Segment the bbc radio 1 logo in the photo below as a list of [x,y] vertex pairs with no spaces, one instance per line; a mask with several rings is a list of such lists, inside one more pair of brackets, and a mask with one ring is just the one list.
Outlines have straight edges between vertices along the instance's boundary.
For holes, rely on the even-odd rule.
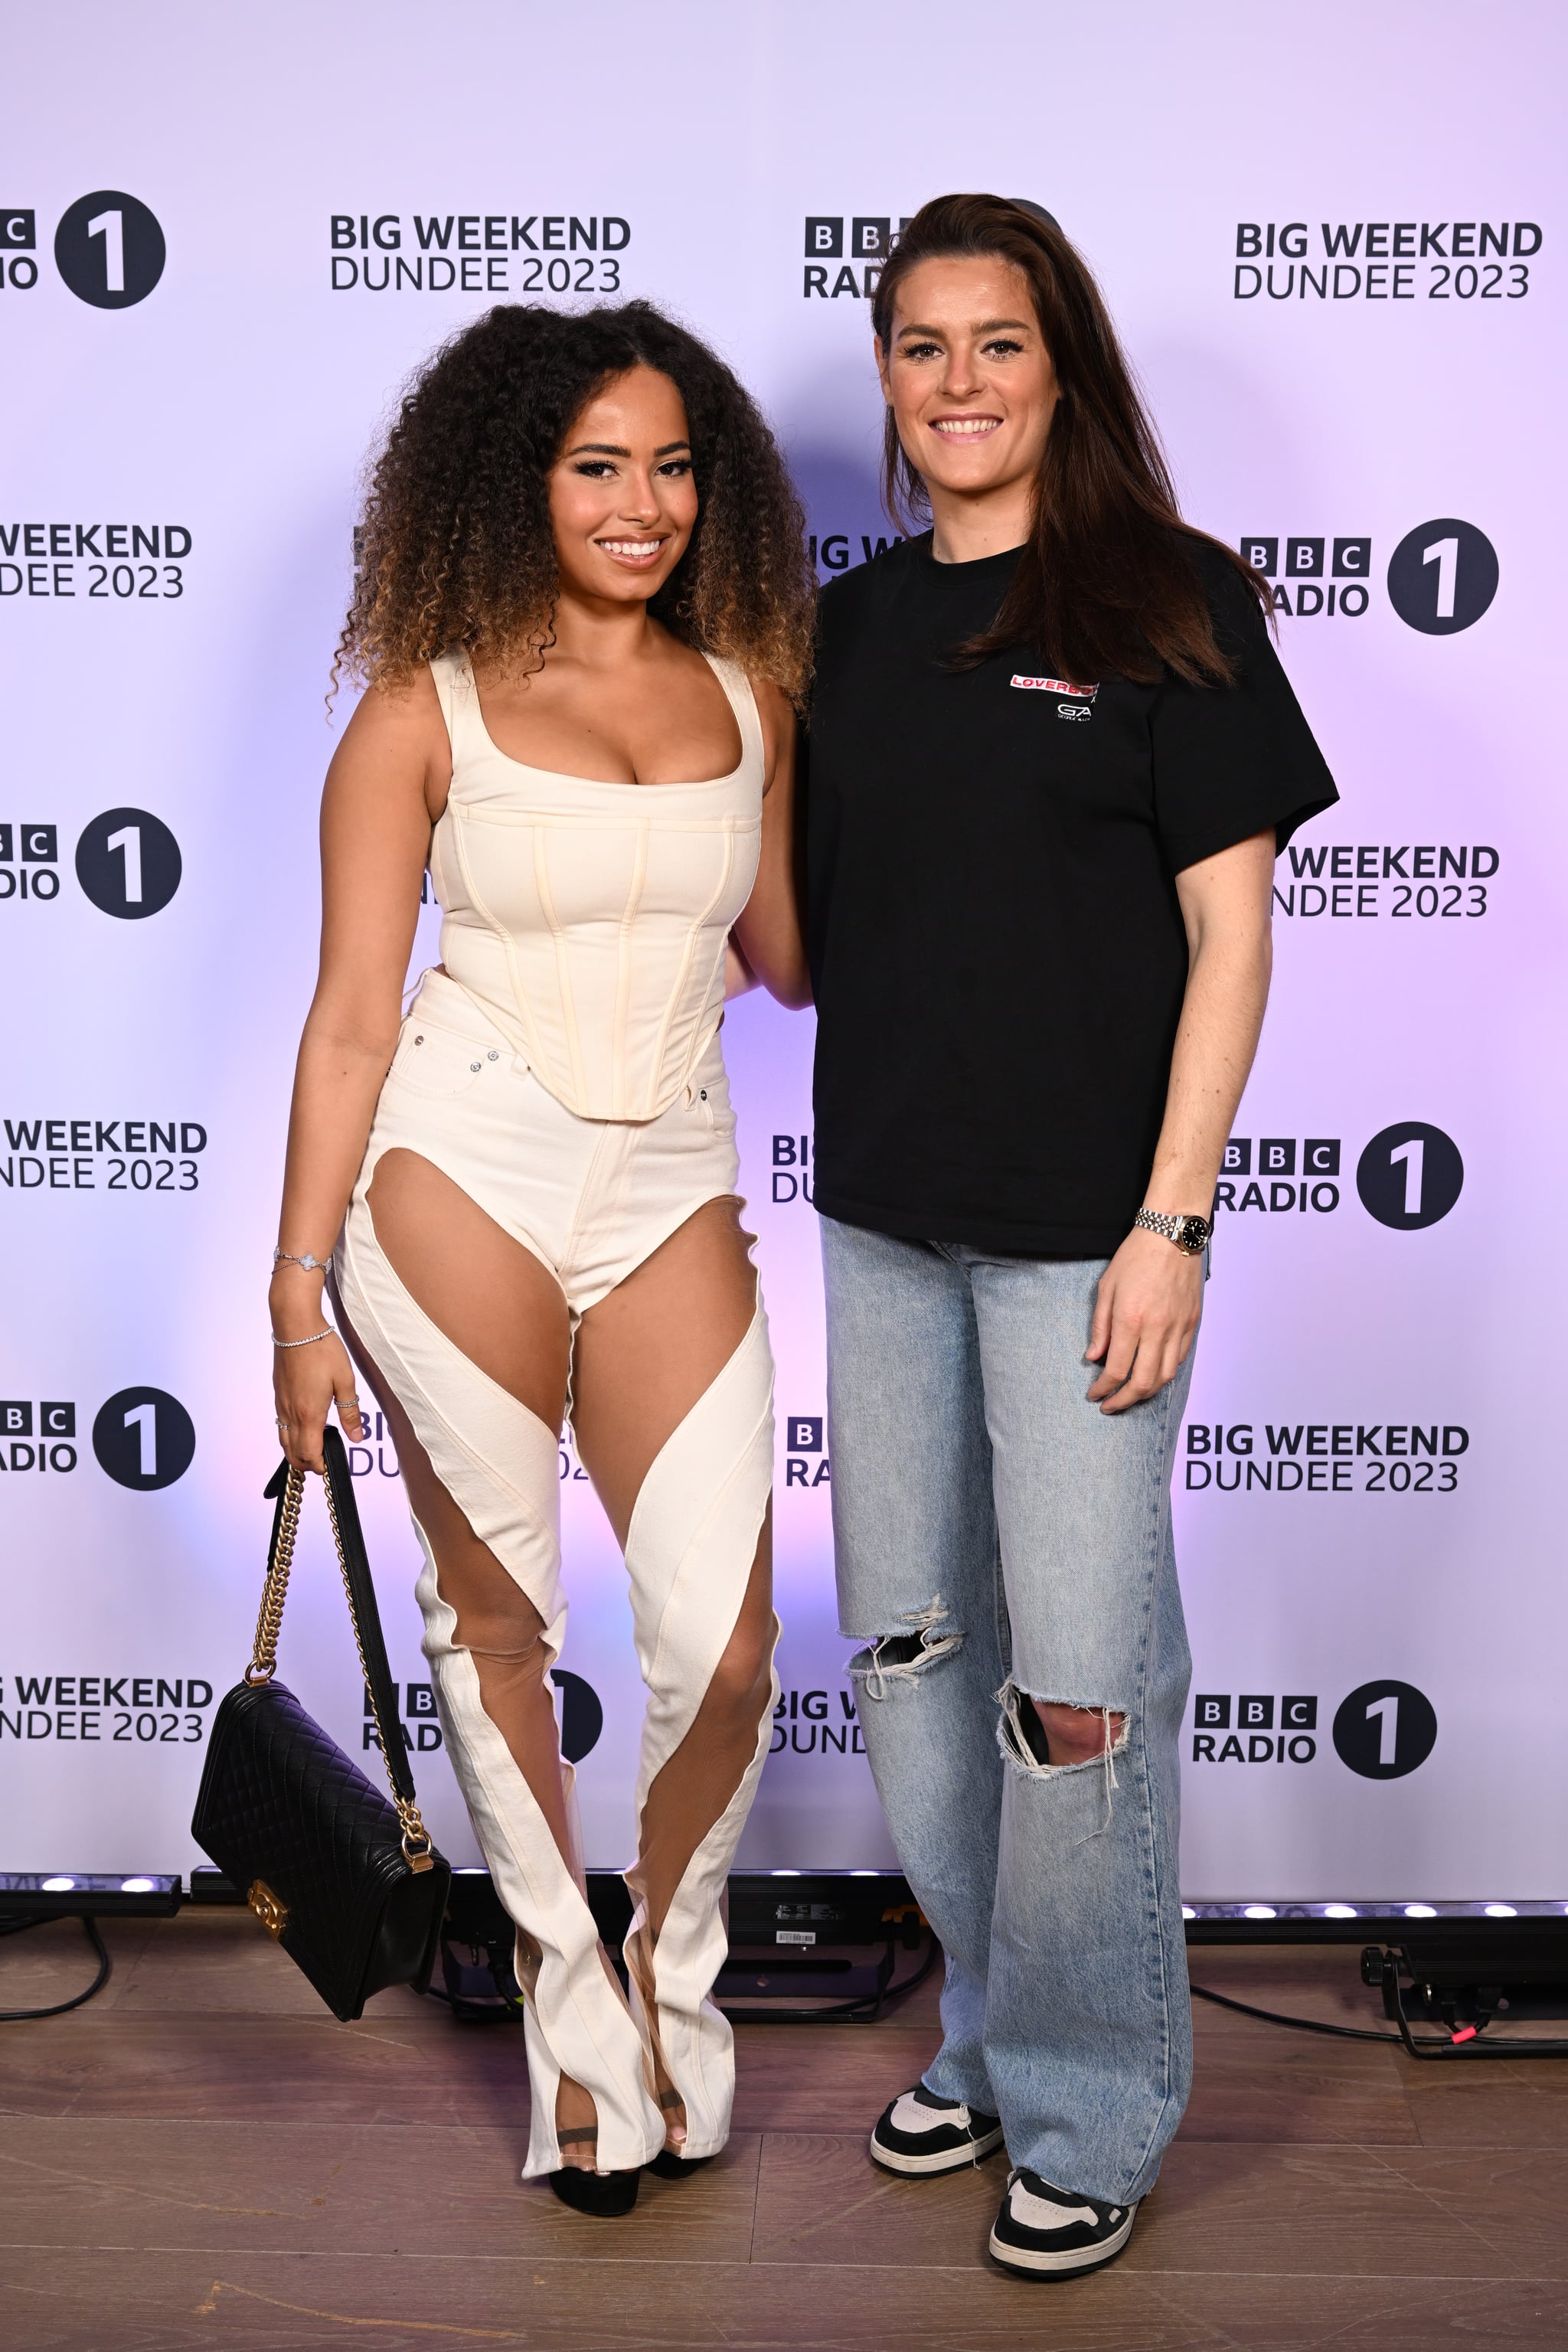
[[1277,533],[1243,536],[1238,545],[1244,560],[1271,583],[1274,612],[1289,615],[1360,618],[1369,610],[1372,542],[1368,537],[1282,537]]
[[[1456,518],[1438,518],[1406,533],[1395,548],[1387,566],[1386,591],[1394,612],[1408,626],[1425,635],[1454,635],[1474,625],[1489,608],[1499,586],[1500,568],[1497,551],[1484,531]],[[1300,618],[1360,618],[1370,609],[1373,541],[1367,536],[1283,536],[1266,533],[1243,536],[1238,547],[1246,562],[1270,582],[1274,612]]]
[[[1405,1120],[1380,1130],[1364,1147],[1356,1163],[1355,1185],[1362,1205],[1376,1221],[1395,1231],[1420,1231],[1441,1221],[1455,1207],[1464,1185],[1464,1163],[1458,1147],[1445,1131],[1426,1122]],[[1215,1209],[1237,1213],[1330,1214],[1341,1206],[1342,1139],[1334,1137],[1264,1137],[1255,1139],[1232,1136],[1226,1144]]]
[[[141,303],[158,285],[165,267],[166,247],[162,226],[149,206],[122,191],[98,190],[75,201],[60,218],[53,240],[54,260],[59,278],[78,299],[95,308],[118,310]],[[33,207],[0,207],[0,288],[19,292],[30,291],[38,284],[37,215]]]
[[784,1418],[785,1487],[816,1488],[831,1484],[830,1457],[825,1447],[825,1417],[821,1415],[789,1415]]
[[[563,1668],[552,1667],[549,1677],[558,1693],[557,1710],[561,1750],[565,1762],[575,1765],[595,1748],[603,1731],[604,1707],[595,1689],[582,1676]],[[438,1752],[444,1745],[433,1687],[428,1681],[412,1680],[392,1685],[403,1709],[398,1727],[405,1748],[409,1751]],[[368,1688],[364,1694],[362,1752],[381,1748],[382,1743],[375,1726],[374,1706]]]
[[[1309,1765],[1318,1755],[1319,1698],[1312,1695],[1230,1694],[1208,1694],[1194,1697],[1193,1763]],[[1339,1706],[1332,1719],[1331,1738],[1338,1759],[1360,1777],[1375,1780],[1401,1779],[1418,1769],[1433,1752],[1438,1733],[1433,1705],[1418,1688],[1404,1681],[1385,1678],[1358,1685]]]
[[[85,827],[75,847],[74,870],[81,892],[101,911],[121,920],[141,920],[162,911],[174,898],[182,879],[183,861],[175,835],[159,818],[142,810],[121,807],[102,813]],[[58,830],[55,824],[0,821],[0,903],[54,903],[60,893]]]
[[[174,1484],[189,1467],[195,1450],[195,1433],[190,1415],[174,1395],[152,1386],[134,1386],[115,1392],[94,1417],[90,1443],[99,1465],[115,1483],[135,1491],[155,1491]],[[0,1400],[0,1470],[8,1475],[69,1473],[78,1466],[76,1403],[68,1401]]]
[[873,298],[882,268],[899,236],[908,227],[910,216],[807,215],[805,224],[805,263],[803,292],[805,299],[835,299],[846,297],[868,302]]

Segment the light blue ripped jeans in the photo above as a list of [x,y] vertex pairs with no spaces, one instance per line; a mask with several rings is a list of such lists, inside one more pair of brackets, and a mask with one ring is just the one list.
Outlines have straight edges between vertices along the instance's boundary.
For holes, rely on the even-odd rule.
[[[1170,1528],[1170,1480],[1192,1361],[1154,1398],[1110,1417],[1085,1400],[1096,1370],[1083,1361],[1103,1261],[1049,1262],[892,1238],[823,1218],[832,1485],[841,1630],[862,1646],[851,1660],[867,1751],[901,1864],[946,1952],[942,2048],[922,2079],[937,2096],[1001,2115],[1010,2159],[1067,2191],[1130,2202],[1152,2188],[1191,2087],[1191,2025],[1178,1879],[1179,1732],[1191,1673]],[[1059,1769],[1037,1762],[1018,1726],[1019,1693],[1126,1717],[1111,1754]]]

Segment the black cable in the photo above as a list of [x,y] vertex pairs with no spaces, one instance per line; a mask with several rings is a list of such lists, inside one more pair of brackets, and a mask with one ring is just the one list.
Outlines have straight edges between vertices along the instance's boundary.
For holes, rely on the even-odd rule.
[[1384,1984],[1392,1997],[1396,2024],[1406,2053],[1414,2059],[1468,2061],[1479,2058],[1568,2057],[1568,2035],[1545,2040],[1507,2039],[1488,2042],[1479,2039],[1479,2026],[1463,2042],[1455,2037],[1447,2042],[1428,2036],[1416,2037],[1411,2031],[1396,1969],[1392,1973],[1385,1955]]
[[1353,2028],[1269,2011],[1193,1984],[1190,1988],[1192,1995],[1238,2013],[1278,2025],[1334,2036],[1366,2040],[1400,2045],[1403,2038],[1396,2032],[1387,2032],[1373,2029]]
[[[49,2018],[75,2010],[91,2000],[109,1980],[113,1965],[94,1917],[81,1916],[80,1923],[89,1941],[98,1955],[100,1965],[94,1979],[85,1990],[65,2001],[38,2009],[0,2012],[0,2022],[26,2021]],[[35,1927],[47,1924],[43,1918],[35,1917],[23,1922],[21,1926]],[[6,1932],[16,1932],[20,1929],[6,1928]]]
[[1192,1994],[1236,2012],[1280,2026],[1338,2037],[1368,2040],[1402,2046],[1412,2058],[1472,2060],[1481,2058],[1568,2057],[1568,2035],[1547,2040],[1500,2039],[1489,2042],[1480,2039],[1479,2030],[1464,2042],[1433,2035],[1415,2035],[1410,2030],[1402,1998],[1398,1998],[1398,2032],[1391,2033],[1371,2029],[1347,2027],[1268,2011],[1191,1984]]

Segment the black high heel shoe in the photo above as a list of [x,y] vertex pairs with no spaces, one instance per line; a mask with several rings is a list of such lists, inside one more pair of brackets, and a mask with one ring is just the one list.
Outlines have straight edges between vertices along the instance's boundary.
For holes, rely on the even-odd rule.
[[619,2217],[630,2212],[636,2204],[639,2182],[638,2168],[601,2173],[566,2166],[548,2175],[549,2185],[559,2200],[576,2211],[603,2218]]
[[644,2168],[663,2179],[683,2179],[713,2160],[711,2157],[685,2158],[669,2147],[665,2147]]

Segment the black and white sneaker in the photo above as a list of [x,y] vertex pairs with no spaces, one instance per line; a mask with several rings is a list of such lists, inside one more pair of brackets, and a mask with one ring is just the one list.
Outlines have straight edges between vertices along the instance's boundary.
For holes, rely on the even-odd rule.
[[990,2252],[1003,2265],[1019,2273],[1034,2276],[1079,2273],[1109,2263],[1124,2249],[1131,2232],[1137,2205],[1116,2204],[1057,2189],[1033,2170],[1014,2169],[990,2239]]
[[889,2104],[875,2127],[869,2144],[871,2158],[881,2167],[904,2175],[935,2175],[975,2165],[1002,2145],[1003,2134],[998,2117],[959,2103],[944,2102],[920,2084]]

